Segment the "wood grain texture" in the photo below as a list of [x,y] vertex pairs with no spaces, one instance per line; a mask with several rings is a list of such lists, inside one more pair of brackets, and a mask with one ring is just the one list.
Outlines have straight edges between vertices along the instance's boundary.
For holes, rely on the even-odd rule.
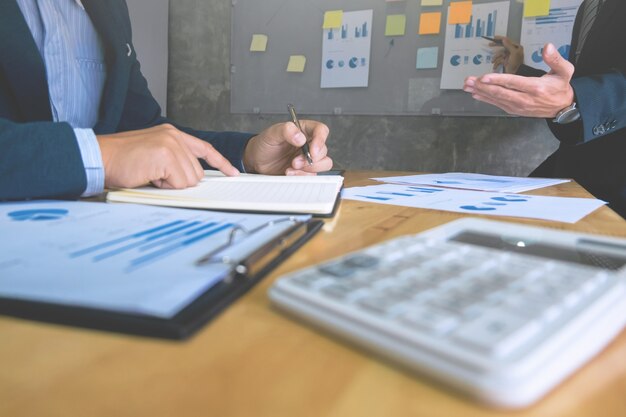
[[[306,417],[385,416],[498,416],[503,415],[551,417],[600,415],[605,416],[626,416],[626,331],[599,355],[536,405],[518,412],[506,413],[481,407],[421,376],[410,373],[363,350],[296,321],[269,305],[266,293],[273,281],[282,274],[394,236],[418,232],[461,217],[457,214],[349,201],[343,201],[335,219],[328,219],[325,229],[251,291],[190,340],[182,343],[132,337],[0,317],[0,416],[22,417],[39,416],[117,416],[221,416],[263,417],[290,416]],[[626,237],[626,222],[608,208],[602,208],[574,225],[517,219],[502,220],[616,236]],[[534,192],[545,195],[588,197],[588,193],[573,182]],[[350,172],[346,177],[347,186],[371,184],[369,177],[404,174],[397,172],[362,172]]]

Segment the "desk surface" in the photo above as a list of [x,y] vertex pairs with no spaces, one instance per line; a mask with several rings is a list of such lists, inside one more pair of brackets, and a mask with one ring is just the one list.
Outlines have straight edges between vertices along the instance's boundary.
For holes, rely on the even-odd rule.
[[[282,416],[304,417],[337,416],[493,416],[506,414],[478,406],[438,386],[355,347],[300,324],[270,306],[265,293],[273,281],[282,274],[385,239],[412,232],[418,232],[461,217],[457,214],[343,200],[335,219],[329,219],[325,229],[256,287],[190,340],[182,343],[132,337],[0,317],[0,416],[107,416],[194,416],[245,417]],[[513,415],[518,416],[626,416],[626,334],[625,330],[608,348],[536,405]],[[604,207],[574,225],[529,220],[501,219],[564,229],[626,237],[626,222],[608,208]],[[587,197],[588,193],[573,182],[533,192],[544,195]],[[393,172],[351,172],[346,177],[347,186],[370,184],[369,177],[404,174]]]

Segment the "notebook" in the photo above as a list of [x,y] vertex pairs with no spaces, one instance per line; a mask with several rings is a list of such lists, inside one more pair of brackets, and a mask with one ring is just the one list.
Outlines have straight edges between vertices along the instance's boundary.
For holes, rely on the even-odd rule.
[[319,216],[332,216],[343,184],[343,177],[338,175],[316,176],[274,176],[251,174],[242,174],[236,177],[228,177],[217,171],[205,171],[205,176],[197,186],[180,190],[162,189],[150,186],[128,189],[115,190],[108,193],[106,201],[144,204],[175,207],[203,209],[273,213],[311,214]]

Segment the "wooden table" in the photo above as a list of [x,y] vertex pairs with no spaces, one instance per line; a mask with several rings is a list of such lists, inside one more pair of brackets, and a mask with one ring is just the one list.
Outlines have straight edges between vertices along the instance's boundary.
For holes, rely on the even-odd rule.
[[[410,373],[367,352],[293,320],[269,305],[266,293],[272,282],[282,274],[391,237],[427,229],[461,217],[457,214],[350,201],[344,201],[335,218],[328,221],[326,228],[256,287],[187,342],[170,342],[31,322],[0,317],[0,417],[80,416],[90,417],[157,416],[273,417],[420,416],[438,417],[515,415],[556,417],[563,416],[626,416],[626,330],[598,356],[537,404],[522,411],[505,413],[479,406],[419,376]],[[604,207],[574,225],[518,219],[505,220],[614,236],[626,237],[626,222],[608,208]],[[533,192],[545,195],[588,197],[588,193],[573,182]],[[346,177],[347,186],[370,184],[369,177],[406,174],[394,172],[351,172]]]

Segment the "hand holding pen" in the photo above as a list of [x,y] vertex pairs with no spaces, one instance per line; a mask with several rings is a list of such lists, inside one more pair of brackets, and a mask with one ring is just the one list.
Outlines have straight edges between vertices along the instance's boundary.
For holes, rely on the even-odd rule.
[[481,37],[491,42],[489,46],[501,48],[495,52],[492,60],[494,71],[501,65],[503,68],[505,73],[515,74],[524,61],[524,50],[522,46],[514,42],[505,36],[496,36],[492,38],[484,36]]
[[305,157],[309,165],[312,165],[313,163],[310,152],[308,143],[308,138],[306,138],[306,134],[302,128],[299,121],[296,113],[295,108],[292,104],[288,104],[287,106],[289,114],[290,114],[291,120],[298,128],[300,130],[307,140],[303,146],[301,147],[302,153]]
[[314,120],[299,120],[296,114],[292,115],[290,110],[290,122],[278,123],[271,126],[249,139],[245,147],[242,161],[245,172],[272,175],[314,175],[319,172],[327,171],[332,168],[333,162],[328,155],[328,148],[326,143],[329,135],[329,129],[325,124]]

